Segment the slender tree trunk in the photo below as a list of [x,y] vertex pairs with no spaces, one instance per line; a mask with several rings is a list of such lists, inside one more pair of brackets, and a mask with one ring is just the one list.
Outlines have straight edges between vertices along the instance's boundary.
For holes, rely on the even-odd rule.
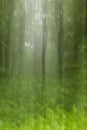
[[[7,15],[8,13],[7,18],[6,24],[7,30],[4,31],[6,31],[6,35],[5,42],[6,46],[4,52],[5,50],[5,68],[8,74],[9,77],[11,72],[10,69],[11,69],[10,66],[10,59],[11,61],[10,56],[10,51],[11,47],[10,49],[11,42],[10,39],[11,41],[11,36],[9,35],[11,35],[12,21],[13,17],[14,9],[15,4],[13,0],[12,1],[8,1],[7,6],[6,4],[7,10]],[[13,54],[12,53],[12,55],[13,55]]]
[[18,48],[18,52],[19,58],[18,59],[19,67],[18,65],[19,76],[22,76],[22,78],[24,74],[23,73],[23,69],[24,65],[23,67],[24,60],[23,55],[24,57],[24,48],[25,34],[25,10],[23,2],[21,2],[20,8],[19,21],[19,41],[18,45],[19,44]]
[[54,1],[56,2],[55,5],[55,15],[56,23],[57,31],[56,29],[57,33],[57,37],[56,35],[57,41],[56,39],[57,45],[57,50],[58,54],[57,52],[58,56],[57,55],[58,58],[58,81],[60,88],[58,88],[58,93],[60,94],[60,98],[59,100],[59,96],[58,94],[57,104],[60,103],[58,104],[63,105],[63,90],[62,85],[63,71],[63,1],[61,0],[57,0],[59,1]]
[[58,59],[59,69],[59,73],[60,83],[62,81],[63,71],[63,4],[62,0],[59,0],[58,3],[58,14],[59,18],[58,16],[58,22],[57,20],[58,24],[57,22],[58,26],[57,31],[58,39],[57,43],[58,51]]
[[[41,91],[42,95],[42,104],[44,109],[45,109],[46,99],[45,90],[46,92],[45,87],[45,66],[46,62],[45,64],[46,52],[47,38],[47,4],[46,0],[44,0],[43,3],[43,36],[42,41],[43,39],[42,44],[42,93]],[[42,109],[42,111],[43,111],[43,110]]]

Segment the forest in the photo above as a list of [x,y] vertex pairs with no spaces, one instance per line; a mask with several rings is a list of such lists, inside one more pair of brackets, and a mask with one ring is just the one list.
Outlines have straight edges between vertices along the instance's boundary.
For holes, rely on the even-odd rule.
[[87,130],[87,66],[87,4],[87,0],[78,1],[80,0],[4,0],[0,0],[0,130]]

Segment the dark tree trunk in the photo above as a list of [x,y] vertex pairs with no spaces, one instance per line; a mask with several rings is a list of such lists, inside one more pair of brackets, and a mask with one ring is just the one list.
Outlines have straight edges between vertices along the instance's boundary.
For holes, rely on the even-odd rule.
[[58,17],[59,15],[58,20],[58,24],[57,22],[58,26],[57,31],[58,39],[57,43],[58,51],[58,57],[59,71],[59,75],[60,83],[62,81],[63,71],[63,5],[62,0],[59,0],[58,3]]

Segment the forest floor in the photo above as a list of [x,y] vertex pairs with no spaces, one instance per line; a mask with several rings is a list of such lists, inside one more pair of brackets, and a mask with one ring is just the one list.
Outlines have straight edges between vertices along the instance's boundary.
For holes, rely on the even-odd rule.
[[47,110],[47,114],[45,118],[41,117],[43,116],[39,116],[35,119],[34,117],[31,118],[30,116],[22,125],[18,126],[9,122],[9,121],[5,123],[2,121],[0,121],[0,130],[87,130],[87,113],[84,113],[84,111],[78,111],[75,107],[72,112],[73,113],[66,112],[62,110],[59,109],[56,111],[55,112],[49,109]]

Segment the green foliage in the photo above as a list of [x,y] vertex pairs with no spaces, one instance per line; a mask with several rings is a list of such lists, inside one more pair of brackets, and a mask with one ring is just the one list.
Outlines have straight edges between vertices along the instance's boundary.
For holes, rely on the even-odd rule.
[[58,108],[54,111],[50,110],[52,109],[47,109],[46,112],[46,117],[38,116],[37,118],[31,117],[30,116],[19,126],[12,124],[11,123],[11,122],[6,121],[2,121],[1,119],[0,124],[0,126],[1,130],[12,130],[10,129],[17,130],[25,130],[23,129],[28,130],[55,130],[53,129],[58,130],[84,130],[82,129],[86,130],[87,128],[87,112],[83,110],[78,110],[78,109],[74,107],[72,111],[71,113],[70,111],[70,113]]
[[87,111],[86,113],[87,105],[87,44],[86,46],[87,38],[87,31],[86,27],[87,15],[87,4],[86,0],[81,1],[81,2],[73,0],[54,0],[38,0],[37,2],[34,0],[4,0],[0,2],[0,129],[3,130],[23,130],[59,130],[86,130],[87,128],[86,121],[87,123]]

